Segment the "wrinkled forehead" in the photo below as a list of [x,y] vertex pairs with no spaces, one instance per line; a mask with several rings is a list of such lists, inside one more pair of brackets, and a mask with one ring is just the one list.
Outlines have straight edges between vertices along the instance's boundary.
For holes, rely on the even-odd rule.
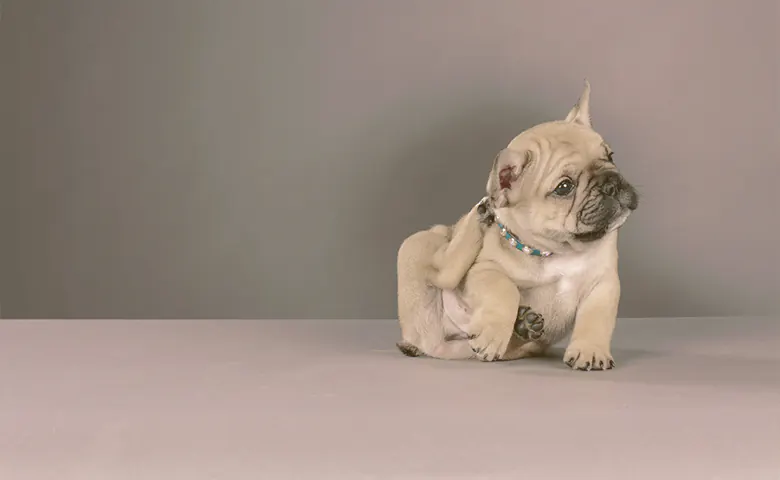
[[592,129],[568,122],[550,122],[535,126],[523,132],[517,136],[509,143],[508,148],[516,151],[530,150],[542,156],[564,156],[587,163],[600,159],[604,159],[611,152],[611,148],[599,134]]

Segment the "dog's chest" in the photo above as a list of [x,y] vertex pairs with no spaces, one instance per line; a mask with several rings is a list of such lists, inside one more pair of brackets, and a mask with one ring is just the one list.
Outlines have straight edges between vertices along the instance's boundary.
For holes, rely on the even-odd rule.
[[539,264],[539,271],[540,283],[556,283],[563,289],[567,291],[571,289],[585,277],[587,276],[587,272],[592,269],[592,257],[585,255],[579,255],[575,256],[552,257],[542,260]]
[[531,308],[544,316],[548,331],[555,336],[556,332],[561,335],[565,334],[573,321],[580,301],[592,284],[592,273],[594,272],[593,257],[579,256],[556,258],[552,257],[540,262],[538,272],[536,285],[523,289],[522,298]]

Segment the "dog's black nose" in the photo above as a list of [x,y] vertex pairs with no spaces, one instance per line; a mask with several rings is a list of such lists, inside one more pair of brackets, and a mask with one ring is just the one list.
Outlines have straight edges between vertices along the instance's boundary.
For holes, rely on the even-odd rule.
[[616,171],[609,171],[602,174],[600,189],[601,193],[607,197],[617,200],[622,207],[631,210],[635,210],[638,206],[638,195],[634,187],[630,184]]
[[617,173],[613,171],[604,173],[600,189],[603,194],[610,197],[615,197],[618,193],[622,180],[621,176]]

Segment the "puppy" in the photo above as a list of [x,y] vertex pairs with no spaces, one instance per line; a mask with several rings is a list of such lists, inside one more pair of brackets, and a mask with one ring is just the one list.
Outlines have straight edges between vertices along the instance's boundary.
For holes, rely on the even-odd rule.
[[398,310],[402,339],[396,346],[406,355],[450,359],[509,360],[542,354],[550,346],[571,335],[563,362],[577,370],[605,370],[614,367],[611,344],[620,296],[617,241],[619,229],[638,205],[638,193],[623,177],[613,162],[613,152],[605,140],[592,128],[589,110],[590,84],[586,81],[581,97],[564,120],[541,123],[517,135],[495,159],[486,186],[487,195],[453,226],[438,225],[407,237],[398,251]]

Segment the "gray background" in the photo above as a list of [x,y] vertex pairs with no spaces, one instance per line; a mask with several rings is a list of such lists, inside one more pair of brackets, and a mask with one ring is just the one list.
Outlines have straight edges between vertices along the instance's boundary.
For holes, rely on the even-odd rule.
[[0,25],[0,295],[4,317],[390,318],[395,315],[395,252],[403,237],[432,223],[452,222],[481,197],[493,155],[524,127],[566,115],[587,76],[593,85],[592,109],[595,125],[615,149],[617,163],[643,194],[643,203],[621,234],[622,316],[694,316],[771,313],[780,310],[780,233],[777,196],[780,51],[778,1],[699,1],[335,0],[135,0],[5,0]]

